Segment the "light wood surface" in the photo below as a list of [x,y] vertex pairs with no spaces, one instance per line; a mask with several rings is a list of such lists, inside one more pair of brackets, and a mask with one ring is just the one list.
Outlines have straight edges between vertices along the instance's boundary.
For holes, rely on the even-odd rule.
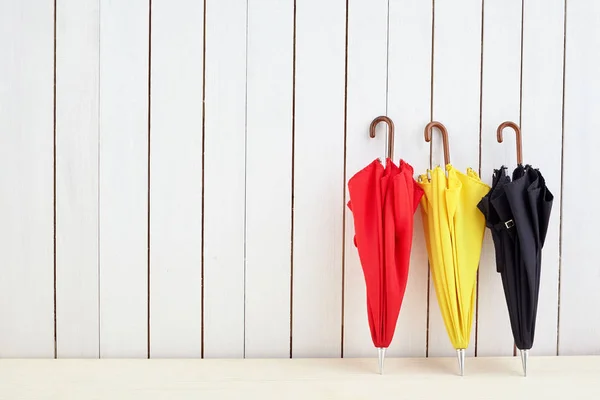
[[44,399],[146,399],[301,399],[483,399],[562,399],[566,398],[591,399],[600,397],[600,357],[532,357],[529,362],[528,378],[522,377],[520,360],[516,357],[467,359],[465,377],[457,376],[456,358],[387,359],[383,376],[376,373],[376,359],[350,359],[224,360],[220,359],[206,360],[1,360],[0,365],[0,397],[14,400],[27,398]]

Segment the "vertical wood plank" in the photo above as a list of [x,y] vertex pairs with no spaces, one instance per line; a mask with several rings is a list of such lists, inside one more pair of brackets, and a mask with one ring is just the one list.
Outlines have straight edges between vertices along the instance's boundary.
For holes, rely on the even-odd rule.
[[[519,125],[520,118],[521,42],[522,0],[485,0],[484,19],[481,125],[481,179],[491,186],[493,170],[504,166],[509,167],[509,174],[516,165],[515,139],[513,133],[506,130],[506,140],[501,144],[497,143],[496,132],[498,125],[509,119]],[[509,356],[513,354],[514,343],[501,278],[496,269],[495,250],[489,229],[486,229],[479,270],[477,356]]]
[[[386,114],[387,72],[387,28],[388,6],[387,0],[362,0],[348,2],[348,67],[347,100],[346,163],[346,175],[347,181],[357,172],[377,158],[385,159],[387,139],[384,124],[379,125],[374,139],[369,137],[369,127],[372,120],[378,116]],[[345,206],[346,218],[345,244],[344,321],[343,353],[345,357],[374,357],[377,353],[373,345],[369,329],[366,302],[366,291],[364,277],[357,250],[354,244],[354,223],[351,211]],[[346,181],[346,201],[349,200]]]
[[[434,55],[433,119],[442,122],[448,130],[452,165],[464,173],[469,166],[477,170],[479,150],[480,92],[481,40],[482,0],[463,0],[460,7],[456,7],[456,2],[449,0],[435,0]],[[431,283],[430,295],[429,356],[452,356],[456,354],[451,344],[444,326],[432,281]],[[436,134],[434,139],[433,156],[434,165],[444,165],[440,136]],[[467,351],[467,355],[474,355],[475,320],[474,318],[470,345]]]
[[344,116],[346,0],[340,0],[324,3],[319,0],[298,2],[296,20],[297,31],[296,54],[295,139],[294,212],[294,256],[292,351],[293,357],[339,357],[341,353],[342,247],[343,234],[344,158]]
[[523,157],[525,163],[530,163],[539,168],[545,178],[550,190],[555,196],[552,213],[542,256],[542,268],[539,301],[534,345],[530,353],[537,355],[556,355],[557,331],[559,243],[562,134],[563,70],[564,30],[564,0],[529,0],[524,2],[522,125]]
[[0,139],[0,180],[4,189],[0,197],[0,264],[3,268],[0,283],[0,357],[54,357],[54,299],[53,283],[54,277],[53,246],[53,140],[54,8],[52,2],[20,1],[0,3],[0,53],[3,57],[0,67],[0,120],[3,124]]
[[567,4],[565,86],[564,111],[564,138],[562,226],[562,255],[560,289],[560,311],[558,351],[560,355],[579,355],[600,354],[600,321],[598,314],[600,276],[597,257],[597,227],[600,222],[600,214],[590,202],[600,197],[600,187],[595,184],[593,177],[598,167],[598,150],[600,146],[598,110],[600,106],[600,58],[596,49],[600,48],[600,3],[589,0],[569,0]]
[[[402,158],[412,165],[416,174],[423,173],[429,166],[430,146],[423,140],[423,129],[430,120],[431,97],[432,17],[431,3],[418,0],[391,0],[389,4],[389,44],[388,67],[388,114],[395,124],[395,162]],[[420,210],[415,213],[412,248],[408,282],[397,325],[394,340],[389,350],[389,356],[424,356],[426,351],[428,262],[423,232]],[[410,54],[410,62],[407,62],[407,54]]]
[[290,306],[292,162],[292,129],[294,1],[262,1],[250,0],[248,7],[247,153],[246,232],[246,286],[245,357],[288,357],[290,353]]
[[244,283],[245,197],[246,51],[246,12],[247,2],[243,0],[208,0],[206,6],[206,69],[204,207],[204,357],[231,357],[240,358],[244,356]]
[[65,0],[57,2],[56,63],[56,297],[57,357],[93,357],[99,357],[98,230],[98,124],[99,82],[99,0]]
[[600,197],[600,188],[592,179],[597,168],[598,150],[600,146],[598,111],[600,104],[600,58],[596,49],[600,48],[600,3],[590,0],[569,0],[567,4],[564,118],[564,147],[562,201],[562,256],[560,286],[560,311],[558,351],[560,355],[579,355],[600,354],[600,321],[598,314],[600,274],[597,265],[597,227],[600,222],[600,214],[590,202]]
[[148,317],[148,241],[148,86],[149,40],[149,0],[137,0],[125,2],[110,0],[100,0],[100,102],[99,231],[100,293],[100,357],[146,357],[148,353],[147,333]]
[[202,194],[202,113],[203,3],[192,0],[152,0],[151,63],[150,196],[150,357],[201,357],[201,243],[202,225],[201,216]]

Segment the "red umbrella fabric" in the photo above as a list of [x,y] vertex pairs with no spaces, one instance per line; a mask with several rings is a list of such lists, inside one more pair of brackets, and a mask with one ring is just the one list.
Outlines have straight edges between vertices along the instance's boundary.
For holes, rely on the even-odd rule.
[[355,232],[354,243],[357,248],[366,283],[368,319],[373,343],[379,349],[386,349],[390,344],[393,337],[408,278],[409,263],[413,232],[413,217],[423,193],[413,178],[414,169],[402,159],[397,167],[389,157],[384,168],[380,161],[376,160],[354,175],[348,182],[349,198],[348,206],[353,214]]

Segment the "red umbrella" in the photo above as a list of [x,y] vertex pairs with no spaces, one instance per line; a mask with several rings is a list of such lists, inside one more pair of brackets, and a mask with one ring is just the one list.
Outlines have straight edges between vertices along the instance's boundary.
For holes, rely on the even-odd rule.
[[379,352],[379,372],[382,373],[385,350],[392,341],[407,282],[413,231],[413,216],[423,192],[413,178],[413,168],[401,159],[399,167],[392,162],[394,128],[393,123],[388,117],[380,116],[370,124],[370,136],[375,138],[375,126],[380,122],[386,122],[389,126],[388,155],[385,168],[378,158],[353,176],[348,182],[349,198],[348,206],[353,213],[355,232],[354,243],[358,250],[366,285],[368,318],[373,343]]

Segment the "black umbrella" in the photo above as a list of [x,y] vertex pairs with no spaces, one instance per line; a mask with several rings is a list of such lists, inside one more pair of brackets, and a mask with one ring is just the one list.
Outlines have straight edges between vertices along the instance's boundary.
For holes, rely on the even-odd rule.
[[527,373],[527,361],[529,349],[533,346],[539,291],[541,267],[541,255],[546,236],[554,196],[548,189],[540,171],[529,165],[522,165],[521,134],[517,125],[508,121],[499,126],[497,132],[498,142],[502,142],[502,130],[506,127],[514,128],[517,138],[517,153],[518,165],[512,175],[512,179],[506,174],[506,167],[494,170],[492,188],[488,194],[479,202],[478,207],[485,217],[487,226],[491,232],[494,243],[497,269],[501,276],[507,304],[515,345],[520,351],[525,377]]

